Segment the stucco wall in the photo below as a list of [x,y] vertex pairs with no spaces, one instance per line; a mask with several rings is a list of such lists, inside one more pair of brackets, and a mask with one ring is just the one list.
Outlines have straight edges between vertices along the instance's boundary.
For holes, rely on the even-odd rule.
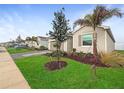
[[105,44],[106,46],[105,41],[105,33],[106,31],[102,28],[98,28],[96,29],[97,31],[97,48],[98,52],[105,52]]
[[[65,41],[61,44],[61,51],[65,51],[68,52],[72,51],[73,45],[72,46],[73,42],[71,37],[70,39],[69,39]],[[53,45],[54,43],[55,45],[55,40],[51,39],[49,39],[48,44],[48,49],[51,50],[56,50],[55,46],[54,48]]]
[[48,41],[48,49],[51,50],[56,50],[55,46],[54,48],[55,40],[51,39],[50,39]]
[[27,41],[24,43],[30,47],[32,47],[39,48],[39,47],[35,41]]
[[106,39],[107,37],[106,42],[106,52],[113,52],[111,51],[115,50],[115,44],[110,37],[109,34],[108,35],[106,31]]
[[71,38],[67,40],[68,44],[67,42],[67,52],[71,52],[73,48],[73,38]]
[[[78,43],[79,43],[79,35],[90,34],[94,35],[93,34],[93,30],[92,27],[84,27],[80,29],[74,33],[73,38],[73,48],[76,48],[77,52],[83,51],[85,53],[89,52],[93,53],[93,44],[92,42],[92,46],[82,46],[82,43],[80,47]],[[98,52],[105,51],[105,33],[104,29],[100,28],[96,28],[97,34],[97,40]]]
[[38,42],[39,46],[43,46],[48,48],[48,40],[43,40],[42,38],[38,38]]
[[67,40],[63,42],[63,50],[62,48],[63,51],[67,51],[67,46],[68,40]]
[[71,52],[73,48],[73,39],[71,38],[62,43],[61,50],[68,52]]

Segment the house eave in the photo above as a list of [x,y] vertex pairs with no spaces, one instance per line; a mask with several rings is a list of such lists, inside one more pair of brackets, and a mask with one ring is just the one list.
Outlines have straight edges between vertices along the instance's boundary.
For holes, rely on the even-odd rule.
[[[98,26],[98,28],[101,28],[105,30],[109,35],[114,43],[115,43],[115,40],[113,35],[109,26]],[[75,31],[72,33],[74,34],[81,29],[87,26],[82,26]],[[89,27],[90,27],[90,26],[89,25]]]

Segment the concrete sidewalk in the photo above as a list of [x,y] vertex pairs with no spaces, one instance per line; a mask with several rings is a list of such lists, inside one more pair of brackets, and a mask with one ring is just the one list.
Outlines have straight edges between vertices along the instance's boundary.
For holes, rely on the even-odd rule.
[[0,88],[3,89],[29,89],[30,87],[20,71],[19,70],[18,68],[12,59],[9,54],[4,47],[0,47]]

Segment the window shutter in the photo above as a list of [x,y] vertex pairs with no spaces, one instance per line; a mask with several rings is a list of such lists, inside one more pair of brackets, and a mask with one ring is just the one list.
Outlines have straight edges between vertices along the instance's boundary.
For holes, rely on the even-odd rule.
[[79,35],[78,38],[78,45],[81,46],[81,35]]

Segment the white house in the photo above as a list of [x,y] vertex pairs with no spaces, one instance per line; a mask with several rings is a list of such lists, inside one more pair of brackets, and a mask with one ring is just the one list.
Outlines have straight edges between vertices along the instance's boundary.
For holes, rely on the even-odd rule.
[[[66,51],[68,52],[72,51],[73,48],[75,48],[77,52],[80,52],[81,51],[85,53],[89,53],[87,52],[93,53],[93,31],[92,27],[87,26],[83,26],[81,27],[75,31],[74,30],[73,34],[72,38],[71,38],[67,40],[63,43],[62,44],[61,49],[62,51]],[[110,28],[111,27],[105,26],[100,26],[96,28],[97,34],[97,48],[98,52],[113,52],[111,51],[115,50],[115,40]],[[55,40],[53,40],[49,39],[48,44],[48,49],[51,50],[55,50],[54,43],[55,45]]]
[[[73,33],[73,48],[74,48],[78,51],[82,51],[86,53],[89,52],[93,53],[93,28],[88,26],[83,26],[81,27]],[[103,53],[108,52],[106,53],[111,52],[114,50],[115,50],[115,40],[110,28],[111,27],[104,26],[100,26],[96,28],[97,36],[97,48],[98,52],[105,52]]]
[[49,38],[47,37],[38,36],[37,38],[38,44],[38,46],[43,46],[47,48],[48,48],[48,42]]
[[27,46],[31,47],[40,48],[40,46],[44,46],[44,47],[48,48],[48,39],[50,38],[46,37],[38,36],[36,41],[30,40],[26,40],[25,42]]
[[[61,50],[64,51],[71,52],[73,47],[73,38],[71,36],[68,40],[64,41],[61,45]],[[56,48],[54,46],[56,42],[54,41],[56,40],[50,39],[48,41],[48,49],[51,50],[56,50]]]

